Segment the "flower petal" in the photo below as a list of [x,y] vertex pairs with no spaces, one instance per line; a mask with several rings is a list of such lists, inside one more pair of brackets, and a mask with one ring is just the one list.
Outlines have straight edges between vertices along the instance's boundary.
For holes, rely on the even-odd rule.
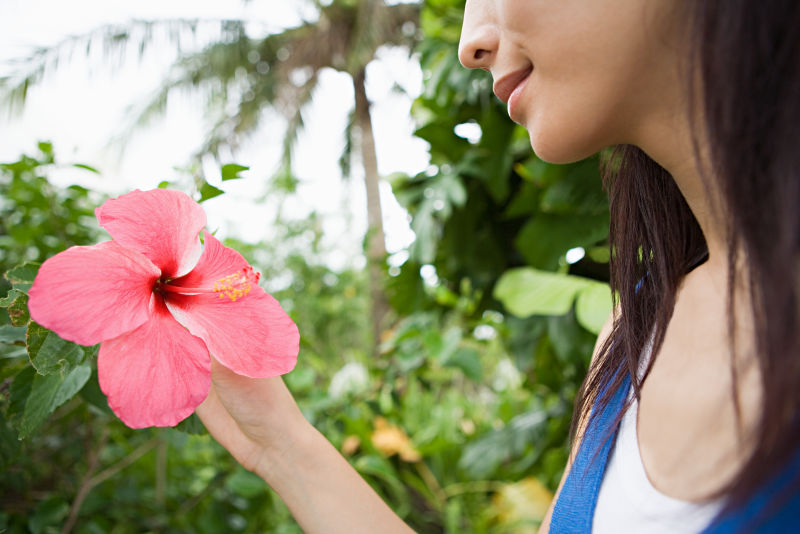
[[143,255],[111,241],[107,241],[94,246],[80,246],[72,247],[54,256],[43,263],[29,292],[29,308],[31,315],[36,322],[54,331],[62,337],[82,345],[92,345],[113,338],[138,327],[148,319],[153,287],[160,274],[159,269]]
[[254,286],[246,297],[234,301],[211,294],[190,295],[170,294],[167,298],[167,306],[177,320],[193,334],[203,339],[212,354],[224,365],[236,373],[253,378],[262,378],[284,374],[294,369],[299,349],[299,333],[297,327],[275,299],[258,286]]
[[203,230],[204,242],[204,249],[196,265],[191,272],[180,278],[171,281],[170,285],[179,287],[210,288],[218,281],[226,276],[242,271],[249,267],[249,263],[239,252],[225,246],[208,231]]
[[207,348],[202,341],[185,330],[170,314],[160,296],[155,296],[152,318],[134,331],[102,343],[98,357],[98,376],[101,389],[107,396],[110,407],[126,425],[132,428],[140,428],[152,426],[173,426],[190,415],[207,396],[210,388],[210,359]]
[[181,276],[191,270],[201,253],[201,245],[198,238],[199,233],[206,223],[206,217],[202,207],[182,192],[163,189],[156,189],[148,191],[137,190],[106,202],[95,211],[99,224],[107,230],[116,241],[125,246],[142,253],[161,269],[165,277],[170,278]]
[[[294,367],[299,349],[299,335],[297,327],[276,300],[253,282],[248,294],[233,301],[220,294],[205,294],[191,295],[169,294],[166,299],[167,306],[179,322],[195,335],[203,339],[211,352],[221,363],[238,374],[256,378],[275,376],[288,372]],[[249,268],[249,264],[237,251],[225,246],[210,233],[204,232],[205,247],[197,266],[186,276],[171,283],[177,286],[190,287],[209,287],[221,278]]]

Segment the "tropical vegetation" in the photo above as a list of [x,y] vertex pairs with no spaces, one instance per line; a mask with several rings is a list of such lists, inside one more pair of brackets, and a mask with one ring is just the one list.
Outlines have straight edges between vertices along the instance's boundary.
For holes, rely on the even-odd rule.
[[[412,49],[424,73],[424,92],[412,105],[418,136],[430,145],[431,166],[423,174],[384,176],[409,214],[415,237],[401,264],[388,263],[378,230],[371,231],[363,249],[376,269],[334,269],[327,265],[321,216],[276,221],[274,238],[260,244],[228,239],[262,274],[268,288],[300,327],[301,345],[298,367],[284,377],[304,413],[417,532],[533,533],[548,505],[566,463],[572,402],[587,367],[597,332],[611,307],[608,286],[608,208],[598,171],[598,157],[564,167],[544,163],[531,152],[526,132],[509,120],[503,105],[492,96],[488,74],[463,70],[455,55],[464,0],[431,0],[411,5],[369,0],[338,0],[319,5],[317,20],[258,41],[232,29],[221,41],[179,60],[163,91],[182,85],[215,87],[219,98],[240,102],[236,111],[218,118],[199,154],[213,154],[256,127],[263,106],[290,108],[290,129],[301,127],[299,112],[321,68],[343,69],[354,79],[354,125],[361,124],[361,162],[370,165],[366,103],[357,101],[365,67],[382,44],[401,44]],[[73,345],[29,320],[26,296],[39,262],[72,245],[93,244],[104,238],[91,215],[103,196],[82,187],[54,187],[47,175],[62,162],[55,147],[42,141],[35,152],[0,166],[0,267],[5,274],[0,299],[0,471],[0,529],[9,532],[301,532],[284,505],[260,479],[238,466],[206,433],[194,415],[175,428],[129,429],[113,416],[97,383],[96,348]],[[206,179],[178,185],[199,200],[210,198]],[[242,166],[219,165],[220,175],[239,180]],[[375,323],[376,286],[388,308]],[[289,159],[275,179],[292,184]],[[329,44],[312,51],[302,48],[311,42]],[[96,172],[91,166],[77,162],[85,172]]]

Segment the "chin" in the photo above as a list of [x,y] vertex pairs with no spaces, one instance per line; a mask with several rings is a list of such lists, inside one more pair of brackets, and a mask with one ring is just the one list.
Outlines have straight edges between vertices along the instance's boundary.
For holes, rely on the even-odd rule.
[[559,164],[567,164],[579,161],[593,155],[604,147],[596,143],[592,143],[590,139],[571,128],[560,128],[555,131],[546,128],[532,127],[535,125],[526,125],[532,149],[538,158],[548,163]]

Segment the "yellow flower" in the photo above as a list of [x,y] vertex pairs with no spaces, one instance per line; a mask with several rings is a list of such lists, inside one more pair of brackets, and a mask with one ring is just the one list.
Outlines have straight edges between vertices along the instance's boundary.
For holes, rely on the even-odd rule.
[[360,447],[361,441],[359,437],[355,435],[348,435],[343,442],[341,447],[341,451],[344,456],[352,456],[358,449]]
[[374,446],[384,455],[388,457],[397,454],[406,462],[416,462],[421,459],[421,455],[412,445],[410,439],[404,431],[398,427],[389,424],[384,417],[378,417],[375,421],[375,430],[371,436],[371,440]]
[[514,483],[505,485],[493,496],[493,505],[496,510],[499,523],[508,526],[510,530],[504,531],[515,534],[535,534],[548,509],[553,498],[553,493],[534,477],[529,477]]

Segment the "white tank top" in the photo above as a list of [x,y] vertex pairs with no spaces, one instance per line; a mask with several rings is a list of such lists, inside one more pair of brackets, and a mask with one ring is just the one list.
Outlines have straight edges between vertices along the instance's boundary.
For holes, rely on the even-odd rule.
[[[608,461],[597,499],[592,530],[592,534],[693,534],[701,532],[711,521],[723,505],[721,499],[701,503],[687,502],[670,497],[657,490],[648,479],[640,454],[636,428],[637,424],[638,402],[634,401],[621,420],[620,427]],[[642,360],[640,371],[644,371],[650,356],[649,345]]]

